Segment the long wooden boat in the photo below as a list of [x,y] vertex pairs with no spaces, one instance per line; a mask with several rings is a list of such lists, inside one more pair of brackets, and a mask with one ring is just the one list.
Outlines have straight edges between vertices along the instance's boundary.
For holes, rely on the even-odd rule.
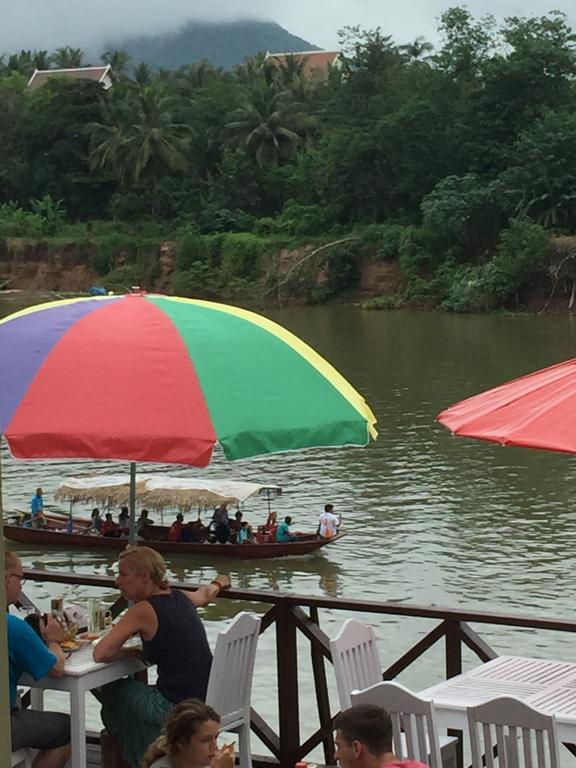
[[[292,556],[302,556],[310,554],[342,538],[346,532],[341,532],[330,539],[323,539],[314,534],[300,534],[296,540],[289,542],[278,542],[245,544],[195,543],[174,542],[152,538],[139,541],[138,544],[148,546],[161,553],[192,555],[201,555],[207,557],[220,556],[244,559],[265,559]],[[16,525],[4,524],[4,537],[21,543],[37,546],[51,546],[65,549],[96,550],[123,550],[127,543],[126,539],[115,538],[76,532],[68,533],[65,527],[55,527],[35,529]],[[161,536],[168,531],[168,527],[154,526],[155,531]]]

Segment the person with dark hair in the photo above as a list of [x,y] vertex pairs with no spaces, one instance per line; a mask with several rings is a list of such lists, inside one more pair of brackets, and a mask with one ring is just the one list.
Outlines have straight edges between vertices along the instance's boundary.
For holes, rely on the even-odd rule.
[[362,704],[350,708],[338,714],[334,720],[336,752],[335,756],[340,768],[396,768],[429,768],[419,761],[399,760],[393,752],[391,718],[385,709],[376,705]]
[[[26,747],[40,750],[34,761],[35,768],[62,768],[67,763],[70,753],[70,717],[62,713],[17,708],[17,685],[22,674],[26,672],[37,681],[47,675],[51,677],[62,677],[64,670],[65,658],[59,643],[64,637],[63,629],[53,617],[49,616],[37,621],[37,628],[16,616],[7,614],[8,659],[11,741],[14,750]],[[24,579],[21,561],[13,552],[5,552],[5,587],[7,604],[15,603],[19,599]]]
[[277,542],[288,542],[296,540],[297,536],[290,533],[289,528],[292,522],[292,518],[288,516],[284,518],[284,522],[279,525],[278,526],[275,534]]
[[107,537],[117,538],[120,534],[120,528],[118,524],[114,521],[111,513],[106,513],[104,522],[102,524],[100,530],[101,535]]
[[99,508],[93,508],[91,515],[92,525],[92,529],[96,531],[97,533],[101,533],[102,526],[104,521],[102,519]]
[[216,741],[219,731],[220,716],[213,708],[196,699],[189,699],[180,703],[169,713],[159,738],[150,746],[143,759],[142,768],[204,768],[209,765],[213,768],[234,768],[234,747],[233,743],[218,749]]
[[102,719],[108,731],[118,742],[124,759],[134,768],[139,768],[144,751],[158,736],[167,714],[177,703],[192,698],[205,699],[212,660],[212,656],[205,629],[196,609],[208,604],[230,585],[230,578],[220,574],[209,584],[201,586],[193,592],[170,587],[164,559],[157,551],[145,546],[129,546],[120,555],[116,583],[125,599],[134,603],[95,647],[93,655],[96,662],[111,662],[134,654],[134,649],[123,647],[126,640],[137,633],[143,642],[141,654],[147,662],[157,665],[158,680],[154,686],[129,678],[108,684],[101,689]]
[[184,526],[184,517],[182,513],[178,513],[175,520],[170,527],[168,534],[169,541],[180,542],[182,530]]
[[318,534],[323,538],[333,538],[338,533],[338,529],[341,524],[341,516],[334,512],[334,506],[331,504],[326,504],[323,511],[320,516]]

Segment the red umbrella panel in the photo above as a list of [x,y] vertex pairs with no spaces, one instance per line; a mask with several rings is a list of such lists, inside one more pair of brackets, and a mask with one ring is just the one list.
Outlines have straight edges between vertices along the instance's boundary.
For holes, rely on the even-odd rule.
[[572,359],[524,376],[459,402],[440,413],[437,420],[455,434],[509,445],[576,453],[576,359]]

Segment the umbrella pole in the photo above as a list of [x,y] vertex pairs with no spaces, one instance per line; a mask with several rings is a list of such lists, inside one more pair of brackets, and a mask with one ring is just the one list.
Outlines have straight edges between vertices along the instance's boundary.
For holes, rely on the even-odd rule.
[[[7,647],[6,594],[3,582],[0,591],[0,743],[9,746],[11,737],[10,726],[9,682],[8,677],[8,651]],[[3,534],[0,538],[0,565],[2,577],[4,583],[5,563],[5,548],[4,537]],[[3,525],[3,514],[1,472],[1,457],[0,459],[0,525]],[[2,445],[2,439],[0,435],[0,452]]]
[[136,545],[136,522],[135,518],[136,496],[136,462],[130,462],[130,485],[129,508],[129,545]]

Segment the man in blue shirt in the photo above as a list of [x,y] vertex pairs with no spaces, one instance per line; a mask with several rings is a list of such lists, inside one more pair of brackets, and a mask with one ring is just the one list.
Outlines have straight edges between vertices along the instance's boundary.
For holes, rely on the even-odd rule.
[[[28,747],[40,750],[34,762],[34,768],[63,768],[70,756],[70,717],[62,713],[38,711],[27,709],[17,709],[17,685],[22,673],[27,672],[36,680],[46,676],[59,677],[63,674],[65,658],[58,642],[63,639],[63,629],[51,616],[42,621],[42,639],[29,624],[18,617],[7,615],[12,750]],[[7,606],[19,599],[24,579],[21,560],[14,554],[6,551],[5,564],[5,582]]]
[[292,519],[290,516],[286,516],[284,522],[279,525],[276,530],[276,542],[289,542],[294,540],[298,537],[290,533],[289,529]]
[[33,528],[37,528],[44,524],[43,505],[43,492],[42,488],[37,488],[36,492],[31,501],[31,525]]

